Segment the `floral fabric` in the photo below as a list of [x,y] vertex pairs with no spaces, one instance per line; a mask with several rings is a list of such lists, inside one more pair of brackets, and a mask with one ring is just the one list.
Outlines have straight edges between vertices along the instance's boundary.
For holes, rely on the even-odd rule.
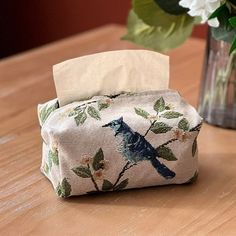
[[202,120],[194,108],[185,102],[176,91],[168,90],[153,91],[135,94],[128,93],[113,97],[103,96],[96,96],[89,100],[71,103],[60,108],[56,99],[39,106],[38,111],[43,142],[43,154],[41,170],[52,183],[57,194],[61,197],[68,197],[72,195],[80,195],[88,193],[123,190],[124,189],[171,184],[180,184],[190,182],[197,176],[198,168],[197,153],[197,137],[201,127]]

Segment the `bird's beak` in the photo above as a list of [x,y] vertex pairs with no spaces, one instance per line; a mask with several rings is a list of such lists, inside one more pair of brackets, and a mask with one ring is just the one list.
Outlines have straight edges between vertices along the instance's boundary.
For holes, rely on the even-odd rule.
[[108,123],[104,125],[101,126],[104,127],[109,127],[110,125],[110,123]]

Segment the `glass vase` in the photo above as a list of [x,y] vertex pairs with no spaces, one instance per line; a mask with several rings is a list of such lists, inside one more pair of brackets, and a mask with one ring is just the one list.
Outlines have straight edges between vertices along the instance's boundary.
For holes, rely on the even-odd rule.
[[229,55],[230,44],[223,41],[219,41],[214,39],[209,31],[206,49],[205,60],[203,70],[203,76],[200,94],[199,106],[198,109],[200,114],[206,122],[215,125],[225,128],[231,128],[236,129],[236,54],[235,52]]

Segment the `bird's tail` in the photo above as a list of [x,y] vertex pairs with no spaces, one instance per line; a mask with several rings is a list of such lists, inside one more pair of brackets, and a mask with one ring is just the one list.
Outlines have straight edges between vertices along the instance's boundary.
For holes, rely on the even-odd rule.
[[158,159],[154,158],[150,159],[150,160],[153,166],[157,171],[160,175],[167,179],[171,179],[175,177],[176,174],[172,171],[166,166],[159,161]]

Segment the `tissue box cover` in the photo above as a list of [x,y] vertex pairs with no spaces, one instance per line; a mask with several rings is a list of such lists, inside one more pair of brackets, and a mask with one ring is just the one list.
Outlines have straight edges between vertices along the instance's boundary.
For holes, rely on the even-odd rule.
[[161,185],[189,183],[196,178],[198,172],[197,149],[197,137],[201,127],[202,120],[194,108],[183,100],[177,91],[170,90],[153,91],[134,94],[128,93],[117,96],[97,96],[85,101],[73,102],[60,108],[56,99],[38,106],[38,112],[43,142],[43,150],[41,171],[51,182],[58,196],[65,197],[90,193],[112,191]]

